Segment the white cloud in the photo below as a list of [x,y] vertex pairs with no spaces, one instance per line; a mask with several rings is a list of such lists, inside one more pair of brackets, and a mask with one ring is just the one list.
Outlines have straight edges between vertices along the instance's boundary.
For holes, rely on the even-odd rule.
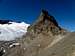
[[14,40],[16,38],[22,37],[27,31],[27,27],[31,24],[27,24],[23,22],[19,23],[13,22],[9,22],[13,24],[2,24],[4,25],[0,24],[0,41],[7,41]]

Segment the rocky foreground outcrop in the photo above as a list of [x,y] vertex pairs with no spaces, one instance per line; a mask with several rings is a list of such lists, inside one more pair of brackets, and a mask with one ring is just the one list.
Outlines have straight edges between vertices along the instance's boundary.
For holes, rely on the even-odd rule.
[[[74,32],[70,33],[72,32],[68,32],[59,26],[57,22],[53,16],[49,15],[49,13],[47,11],[43,10],[42,11],[39,17],[32,25],[28,27],[28,31],[22,38],[14,40],[16,41],[15,44],[10,44],[12,45],[9,44],[8,46],[4,47],[2,47],[7,49],[3,49],[6,51],[2,53],[4,53],[3,56],[75,56],[75,33]],[[5,47],[9,47],[7,48]],[[17,44],[18,43],[20,44]]]

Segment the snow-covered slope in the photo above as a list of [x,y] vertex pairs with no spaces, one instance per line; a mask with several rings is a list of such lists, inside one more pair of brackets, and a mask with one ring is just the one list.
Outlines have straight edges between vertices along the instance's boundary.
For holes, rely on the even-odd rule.
[[0,24],[0,41],[6,41],[15,40],[13,39],[18,38],[22,36],[27,32],[27,27],[31,24],[27,24],[23,22],[19,23],[13,22],[8,22],[12,24]]

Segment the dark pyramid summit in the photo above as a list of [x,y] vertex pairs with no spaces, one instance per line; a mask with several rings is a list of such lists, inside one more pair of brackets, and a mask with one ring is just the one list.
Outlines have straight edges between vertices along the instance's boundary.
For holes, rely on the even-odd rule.
[[[39,19],[37,19],[38,24],[40,22],[41,22],[45,24],[52,23],[56,26],[58,27],[58,24],[54,17],[52,15],[48,15],[50,14],[45,10],[42,10],[41,15],[40,13]],[[36,22],[36,24],[37,24],[37,23]]]
[[31,29],[34,29],[34,32],[36,32],[40,33],[44,31],[49,32],[49,31],[53,33],[54,34],[56,34],[61,33],[62,29],[58,24],[54,17],[47,12],[46,10],[42,10],[41,14],[40,15],[36,21],[37,22],[34,22],[32,26],[28,27]]
[[42,10],[43,15],[44,14],[43,18],[44,16],[43,20],[45,21],[46,20],[52,21],[57,27],[58,25],[58,24],[54,17],[50,15],[49,14],[46,10]]

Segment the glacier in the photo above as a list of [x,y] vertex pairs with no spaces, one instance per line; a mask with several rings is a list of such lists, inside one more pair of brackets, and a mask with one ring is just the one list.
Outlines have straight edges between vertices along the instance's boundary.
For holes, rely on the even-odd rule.
[[20,38],[25,34],[26,34],[28,26],[29,26],[31,25],[24,22],[19,23],[15,22],[8,22],[12,24],[0,24],[0,41],[9,41],[17,39],[15,38]]

